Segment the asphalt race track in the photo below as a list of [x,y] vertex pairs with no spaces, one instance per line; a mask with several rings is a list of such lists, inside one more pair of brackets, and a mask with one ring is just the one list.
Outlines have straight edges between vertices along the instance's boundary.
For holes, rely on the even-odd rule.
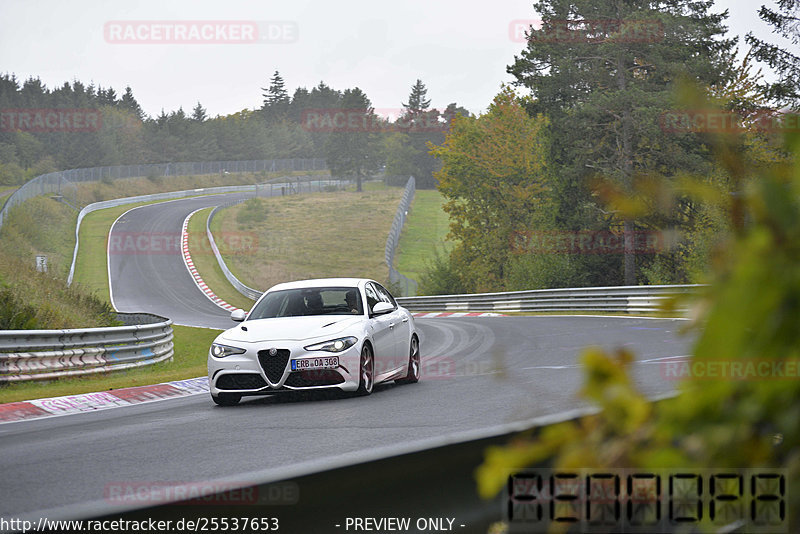
[[226,328],[230,326],[229,314],[213,303],[199,290],[186,268],[178,244],[184,219],[192,212],[198,209],[252,197],[253,193],[230,194],[191,198],[139,207],[127,212],[115,222],[109,237],[109,264],[111,292],[114,305],[119,312],[148,312],[168,317],[178,324],[218,328]]
[[[0,425],[0,496],[0,517],[43,516],[91,502],[102,507],[108,485],[239,479],[254,471],[316,465],[377,450],[561,412],[585,405],[577,396],[582,376],[577,361],[582,347],[596,344],[611,349],[624,346],[635,352],[634,375],[639,386],[650,396],[670,392],[676,384],[665,376],[664,358],[688,355],[691,339],[678,333],[684,322],[664,319],[541,316],[420,319],[423,377],[417,385],[379,385],[370,397],[360,398],[332,394],[249,398],[234,408],[217,408],[205,394],[102,411]],[[179,255],[112,255],[110,269],[115,306],[122,311],[146,311],[170,317],[177,323],[225,328],[233,325],[225,311],[211,303],[195,286]],[[234,195],[181,200],[135,209],[120,219],[113,231],[177,233],[186,215],[198,208],[230,200]]]

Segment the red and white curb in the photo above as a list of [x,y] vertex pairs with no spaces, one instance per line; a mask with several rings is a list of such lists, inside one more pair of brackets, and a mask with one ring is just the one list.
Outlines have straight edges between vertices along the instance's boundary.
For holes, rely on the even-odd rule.
[[411,314],[416,318],[437,318],[450,317],[454,318],[463,317],[497,317],[504,316],[503,314],[488,312],[433,312],[429,313],[420,312]]
[[193,262],[190,254],[188,242],[188,225],[191,218],[197,212],[208,208],[201,208],[194,211],[187,216],[182,225],[181,240],[182,254],[184,262],[197,287],[216,305],[228,311],[232,311],[238,308],[226,302],[217,296],[215,294],[202,279]]
[[196,378],[144,386],[98,392],[0,404],[0,424],[19,421],[97,411],[199,394],[209,392],[207,376]]

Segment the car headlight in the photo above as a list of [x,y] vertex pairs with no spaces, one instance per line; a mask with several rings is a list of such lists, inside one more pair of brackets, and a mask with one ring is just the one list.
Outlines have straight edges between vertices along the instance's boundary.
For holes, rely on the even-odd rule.
[[357,342],[357,338],[351,336],[332,340],[304,347],[305,350],[310,351],[324,351],[337,353],[345,350],[352,346]]
[[211,347],[210,351],[212,356],[216,358],[223,358],[231,355],[242,354],[246,352],[245,349],[214,343]]

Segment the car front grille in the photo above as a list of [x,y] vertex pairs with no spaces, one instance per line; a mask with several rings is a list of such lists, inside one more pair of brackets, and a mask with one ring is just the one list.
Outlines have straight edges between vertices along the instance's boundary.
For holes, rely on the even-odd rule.
[[278,349],[276,354],[273,356],[269,354],[269,350],[262,350],[258,352],[258,359],[267,377],[273,384],[278,382],[282,376],[287,365],[290,355],[290,351],[286,349]]
[[240,373],[236,374],[227,374],[220,376],[216,383],[216,387],[221,390],[242,390],[259,389],[267,386],[267,384],[260,375],[252,373]]
[[285,385],[292,387],[304,387],[330,385],[335,385],[344,382],[344,378],[339,373],[334,370],[328,369],[317,370],[293,372],[288,376]]

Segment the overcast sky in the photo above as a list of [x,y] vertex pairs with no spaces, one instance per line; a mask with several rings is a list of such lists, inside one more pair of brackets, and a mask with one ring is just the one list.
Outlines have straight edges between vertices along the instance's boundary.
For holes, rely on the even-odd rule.
[[[212,116],[261,106],[262,90],[275,70],[280,70],[290,93],[298,86],[312,87],[322,80],[337,90],[357,86],[364,90],[376,108],[397,109],[407,98],[412,83],[420,77],[426,85],[434,107],[441,108],[454,101],[475,113],[484,110],[502,84],[512,79],[504,70],[525,45],[514,41],[508,30],[512,20],[536,19],[531,0],[466,0],[393,2],[346,0],[333,1],[152,0],[116,2],[108,0],[0,0],[0,72],[15,73],[20,80],[37,75],[50,89],[72,80],[114,88],[120,96],[128,84],[147,114],[153,115],[182,107],[188,112],[199,100]],[[118,21],[234,21],[253,21],[268,38],[264,44],[134,44],[113,42]],[[730,8],[729,32],[741,36],[750,31],[771,40],[770,29],[757,18],[758,5],[772,0],[718,0],[716,11]],[[253,28],[245,23],[243,32]]]

